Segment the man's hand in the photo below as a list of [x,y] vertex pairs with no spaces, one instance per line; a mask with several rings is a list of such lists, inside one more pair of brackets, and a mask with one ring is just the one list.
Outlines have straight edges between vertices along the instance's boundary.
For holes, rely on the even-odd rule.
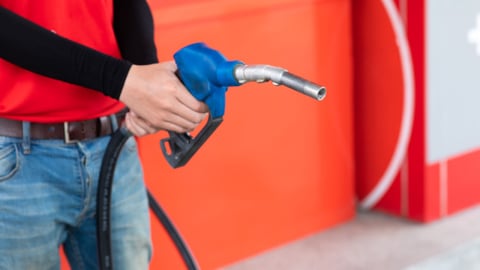
[[130,131],[139,136],[154,133],[159,130],[167,130],[181,133],[190,131],[196,128],[207,115],[208,107],[202,102],[195,99],[182,84],[175,74],[177,68],[174,61],[142,66],[132,65],[126,80],[119,99],[129,107],[130,111],[126,120],[127,127]]
[[138,137],[146,135],[153,134],[159,131],[159,129],[155,128],[149,123],[143,119],[137,116],[134,112],[130,111],[126,113],[125,120],[125,124],[127,129],[133,134]]

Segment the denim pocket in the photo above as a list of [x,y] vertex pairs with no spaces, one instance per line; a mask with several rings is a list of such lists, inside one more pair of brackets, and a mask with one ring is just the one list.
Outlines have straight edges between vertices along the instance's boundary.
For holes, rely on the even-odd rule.
[[15,174],[19,167],[18,149],[16,145],[17,144],[7,144],[9,145],[4,145],[0,146],[0,182],[4,181],[8,179]]

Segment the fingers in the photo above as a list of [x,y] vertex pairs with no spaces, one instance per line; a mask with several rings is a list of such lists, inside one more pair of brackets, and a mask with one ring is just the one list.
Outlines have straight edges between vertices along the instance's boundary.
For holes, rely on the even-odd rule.
[[204,103],[203,102],[199,102],[182,84],[177,94],[177,97],[179,101],[180,102],[193,111],[199,113],[207,113],[209,110],[208,106]]
[[187,127],[191,124],[197,125],[208,115],[209,109],[207,105],[203,102],[198,101],[184,86],[180,81],[178,81],[179,85],[176,86],[175,96],[179,104],[178,104],[173,108],[174,113],[180,117],[178,120],[183,119],[189,122],[189,123],[186,122],[182,124],[180,122],[181,126]]
[[[179,101],[192,110],[199,113],[206,113],[209,111],[208,107],[205,103],[201,102],[200,102],[194,97],[192,95],[185,87],[178,77],[175,76],[177,80],[176,79],[177,84],[176,85],[178,88],[178,93],[177,97]],[[175,62],[173,61],[169,61],[161,63],[168,70],[169,70],[174,73],[177,71],[177,66]]]
[[131,111],[127,113],[125,119],[126,128],[136,136],[144,136],[150,134],[157,133],[155,132],[159,131],[146,121],[137,116],[134,112]]
[[168,116],[168,122],[174,123],[179,126],[182,127],[188,131],[192,130],[205,119],[208,115],[208,113],[201,112],[201,113],[195,111],[181,103],[173,109],[171,115]]
[[139,137],[155,133],[162,129],[173,131],[178,133],[182,133],[189,132],[193,130],[197,127],[199,123],[192,123],[187,121],[180,117],[176,116],[169,117],[171,120],[167,122],[163,122],[162,127],[164,128],[157,128],[146,120],[138,116],[133,112],[131,111],[126,114],[125,121],[126,126],[129,131],[134,135]]
[[171,112],[169,116],[168,114],[166,121],[167,121],[185,131],[190,131],[192,130],[207,117],[209,110],[208,106],[204,103],[197,100],[185,87],[175,76],[175,81],[172,86],[171,94],[174,98],[170,100],[170,104],[166,107],[168,107],[165,113]]
[[[195,129],[203,120],[206,116],[208,114],[203,114],[199,117],[193,117],[199,120],[191,121],[186,118],[182,117],[178,115],[171,115],[167,121],[170,127],[171,128],[167,130],[169,130],[177,132],[189,132]],[[173,127],[175,129],[170,129]]]

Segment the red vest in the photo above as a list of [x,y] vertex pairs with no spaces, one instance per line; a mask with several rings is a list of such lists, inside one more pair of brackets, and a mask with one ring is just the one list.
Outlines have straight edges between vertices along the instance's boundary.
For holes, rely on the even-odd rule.
[[[58,122],[93,118],[112,113],[122,108],[123,104],[96,91],[66,83],[35,74],[0,59],[0,117],[37,122]],[[57,34],[112,56],[120,57],[119,51],[112,28],[113,12],[113,0],[0,0],[0,6],[8,9],[23,17],[28,19]]]

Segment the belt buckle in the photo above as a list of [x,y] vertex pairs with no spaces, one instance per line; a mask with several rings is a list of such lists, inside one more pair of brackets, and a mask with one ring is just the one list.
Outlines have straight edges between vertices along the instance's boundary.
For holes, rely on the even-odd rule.
[[65,144],[71,144],[79,142],[79,140],[76,140],[70,139],[69,130],[69,122],[64,122],[64,140]]

